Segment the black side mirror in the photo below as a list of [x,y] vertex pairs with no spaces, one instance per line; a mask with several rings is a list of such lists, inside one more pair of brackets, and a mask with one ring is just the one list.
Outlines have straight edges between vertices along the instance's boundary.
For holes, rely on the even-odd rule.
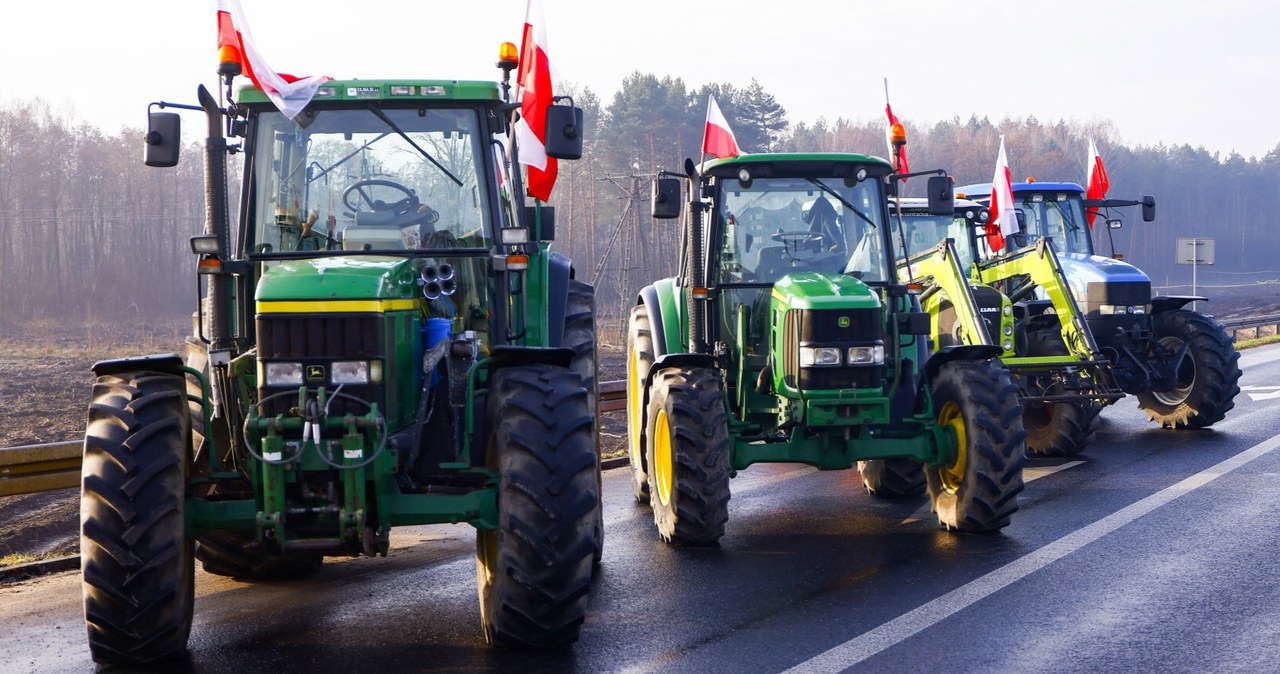
[[546,109],[546,155],[557,159],[576,160],[581,158],[583,151],[583,109],[574,106],[552,105]]
[[652,182],[651,201],[651,216],[656,219],[673,219],[679,217],[681,212],[681,205],[680,200],[681,190],[680,179],[672,177],[658,177]]
[[1152,222],[1155,218],[1155,201],[1153,196],[1147,195],[1142,197],[1142,217],[1144,222]]
[[171,167],[178,164],[180,144],[180,118],[177,113],[163,112],[151,112],[148,116],[148,130],[145,137],[145,146],[144,159],[145,165],[152,167]]
[[536,238],[541,241],[554,241],[556,236],[555,217],[555,208],[540,204],[525,206],[526,222],[530,224],[534,230]]
[[953,184],[951,177],[944,175],[929,177],[927,182],[928,200],[928,211],[930,215],[946,216],[953,215],[955,210]]

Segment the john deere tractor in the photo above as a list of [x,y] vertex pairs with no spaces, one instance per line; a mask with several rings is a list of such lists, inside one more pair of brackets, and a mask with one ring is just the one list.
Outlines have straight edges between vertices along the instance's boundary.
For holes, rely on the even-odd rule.
[[[571,261],[550,249],[556,227],[551,207],[524,203],[508,78],[516,63],[514,45],[501,52],[501,82],[366,79],[326,82],[303,112],[290,120],[254,87],[232,88],[239,64],[223,63],[226,104],[200,86],[197,105],[152,104],[204,113],[207,211],[204,233],[190,239],[203,289],[185,356],[166,354],[97,363],[84,452],[81,544],[85,613],[92,656],[100,662],[144,663],[182,653],[192,626],[195,559],[209,572],[247,579],[298,577],[315,571],[327,556],[388,555],[392,526],[461,522],[475,527],[480,617],[486,639],[496,646],[549,647],[575,641],[584,620],[593,571],[602,543],[599,471],[595,435],[594,289],[576,278]],[[152,111],[147,136],[147,164],[176,165],[181,141],[178,112]],[[552,157],[578,158],[582,112],[569,104],[549,109],[546,148]],[[229,209],[228,157],[242,157],[238,207]]]
[[[1186,308],[1189,303],[1206,298],[1189,296],[1152,296],[1150,278],[1136,267],[1119,259],[1112,240],[1112,257],[1097,256],[1087,211],[1100,211],[1108,234],[1124,225],[1116,209],[1140,205],[1144,222],[1154,221],[1155,201],[1148,195],[1139,200],[1113,199],[1086,200],[1084,189],[1075,183],[1013,182],[1014,203],[1023,232],[1013,237],[1031,245],[1049,239],[1058,256],[1068,286],[1102,354],[1110,361],[1115,382],[1123,392],[1134,395],[1149,419],[1169,428],[1205,428],[1221,420],[1233,406],[1241,373],[1232,339],[1214,318]],[[1045,286],[1026,276],[1016,279],[1010,290],[1013,298],[1045,298]],[[956,191],[973,195],[990,195],[989,184],[960,187]]]
[[[710,161],[700,170],[687,160],[683,179],[664,174],[654,182],[654,217],[684,219],[680,274],[644,287],[631,314],[628,343],[628,421],[632,476],[637,499],[651,505],[661,540],[674,544],[709,545],[723,537],[728,514],[731,475],[758,462],[794,462],[826,469],[850,469],[862,462],[864,477],[884,495],[920,493],[922,473],[941,526],[984,533],[1008,525],[1022,487],[1023,433],[1017,391],[994,346],[961,344],[932,352],[928,344],[930,318],[896,275],[885,189],[896,179],[886,161],[858,154],[747,154]],[[931,207],[949,213],[953,207],[949,177],[930,178]],[[687,205],[682,208],[681,185],[687,186]]]
[[[910,264],[900,265],[900,273],[929,285],[922,296],[923,305],[934,318],[933,338],[940,348],[954,343],[993,344],[1001,348],[1001,359],[1014,376],[1024,408],[1023,425],[1027,432],[1027,449],[1032,455],[1065,456],[1081,452],[1096,435],[1101,408],[1125,395],[1114,385],[1110,362],[1101,353],[1067,284],[1051,241],[1044,239],[1006,255],[982,259],[989,250],[982,235],[989,211],[977,202],[958,198],[954,215],[931,215],[923,198],[904,198],[891,201],[891,209],[903,219],[903,245],[908,247]],[[1029,297],[1023,288],[1014,303],[1001,291],[1020,292],[1014,283],[1034,283],[1046,298]]]

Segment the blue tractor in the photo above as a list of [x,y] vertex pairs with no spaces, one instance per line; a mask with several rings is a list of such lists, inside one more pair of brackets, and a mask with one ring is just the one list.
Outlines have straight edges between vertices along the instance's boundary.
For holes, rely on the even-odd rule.
[[[1241,373],[1233,341],[1219,322],[1186,306],[1194,301],[1205,301],[1206,297],[1152,295],[1150,277],[1115,254],[1111,232],[1124,226],[1116,209],[1140,205],[1144,222],[1154,221],[1155,201],[1150,195],[1138,200],[1116,199],[1086,199],[1085,188],[1071,182],[1021,182],[1011,185],[1020,229],[1009,250],[1031,245],[1040,239],[1050,239],[1059,257],[1068,284],[1102,353],[1111,361],[1116,383],[1123,392],[1134,395],[1149,419],[1169,428],[1205,428],[1221,420],[1233,406]],[[1013,302],[1025,301],[1033,312],[1038,304],[1047,305],[1042,292],[1030,279],[1012,279],[1005,291]],[[1086,212],[1100,212],[1113,255],[1097,255]],[[977,184],[958,187],[956,191],[989,206],[991,184]]]

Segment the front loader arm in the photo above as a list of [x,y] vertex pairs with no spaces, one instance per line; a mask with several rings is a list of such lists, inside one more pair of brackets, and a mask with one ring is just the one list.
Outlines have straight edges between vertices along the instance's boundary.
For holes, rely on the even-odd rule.
[[[925,305],[934,294],[940,293],[952,303],[962,330],[961,338],[964,343],[970,345],[989,345],[998,343],[987,332],[970,288],[970,282],[965,276],[959,265],[952,239],[945,239],[936,246],[912,259],[910,266],[900,268],[900,274],[905,276],[909,268],[915,277],[905,280],[923,283],[928,287],[920,300]],[[938,311],[928,311],[932,315],[934,343],[938,343]]]
[[1033,285],[1041,287],[1050,300],[1059,319],[1063,339],[1069,350],[1081,360],[1094,360],[1100,352],[1091,332],[1084,325],[1081,311],[1071,291],[1051,241],[1047,239],[1039,239],[1035,245],[1021,249],[1003,257],[977,262],[976,269],[977,277],[982,283],[991,284],[1021,276],[1027,276]]

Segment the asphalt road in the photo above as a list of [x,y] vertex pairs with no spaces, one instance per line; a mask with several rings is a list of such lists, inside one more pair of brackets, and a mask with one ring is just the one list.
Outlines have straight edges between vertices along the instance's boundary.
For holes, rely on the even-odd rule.
[[[939,531],[924,500],[885,502],[866,496],[856,472],[823,472],[792,465],[753,466],[734,478],[728,532],[717,549],[673,549],[658,541],[648,510],[631,502],[626,468],[605,473],[606,549],[583,638],[566,653],[505,653],[486,648],[477,623],[472,530],[459,525],[397,530],[390,558],[330,561],[316,577],[294,582],[248,584],[200,573],[189,657],[163,671],[256,673],[301,671],[522,672],[1066,672],[1274,672],[1280,659],[1280,577],[1274,571],[1280,537],[1280,399],[1280,345],[1244,352],[1242,392],[1227,419],[1207,431],[1166,431],[1148,423],[1129,397],[1108,409],[1097,442],[1076,460],[1032,461],[1020,511],[999,535],[973,536]],[[0,588],[0,670],[7,672],[93,672],[85,641],[78,574],[70,572]]]

